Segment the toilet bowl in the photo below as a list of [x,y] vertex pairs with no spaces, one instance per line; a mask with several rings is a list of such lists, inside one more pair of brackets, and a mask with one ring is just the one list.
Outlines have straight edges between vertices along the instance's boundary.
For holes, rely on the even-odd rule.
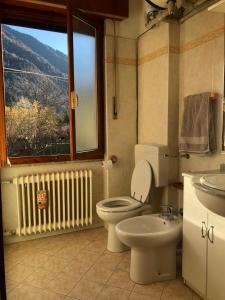
[[125,219],[137,216],[144,210],[148,207],[145,203],[148,198],[152,180],[152,176],[151,167],[147,160],[140,160],[136,165],[133,172],[131,183],[131,196],[124,196],[106,199],[98,202],[96,205],[96,210],[99,217],[107,224],[108,232],[108,236],[107,249],[112,252],[121,252],[129,249],[119,240],[115,231],[115,227],[117,223]]
[[152,215],[147,215],[139,216],[127,219],[120,222],[116,225],[116,233],[121,242],[131,248],[131,259],[130,276],[133,281],[140,284],[147,284],[153,282],[169,280],[176,278],[176,246],[181,237],[182,229],[182,221],[178,218],[174,217],[170,220],[164,219],[160,214],[156,214]]

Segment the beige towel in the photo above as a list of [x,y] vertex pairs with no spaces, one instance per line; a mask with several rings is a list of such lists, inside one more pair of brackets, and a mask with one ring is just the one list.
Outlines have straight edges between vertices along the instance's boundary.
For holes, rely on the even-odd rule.
[[208,153],[212,152],[216,150],[215,120],[215,107],[216,101],[210,98],[211,93],[202,93],[202,94],[187,96],[184,100],[184,109],[180,140],[179,151],[189,153]]

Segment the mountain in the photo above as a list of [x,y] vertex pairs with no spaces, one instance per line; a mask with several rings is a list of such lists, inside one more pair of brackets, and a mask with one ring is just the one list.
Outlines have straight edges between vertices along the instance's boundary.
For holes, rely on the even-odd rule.
[[[19,32],[6,25],[3,25],[3,54],[4,68],[14,69],[12,70],[5,70],[4,74],[5,86],[5,97],[7,106],[14,105],[22,96],[27,98],[31,101],[38,100],[44,105],[54,106],[58,110],[62,109],[67,110],[68,105],[67,86],[67,77],[68,59],[65,54],[42,43],[32,36],[30,35]],[[49,75],[55,77],[47,77],[43,75]]]

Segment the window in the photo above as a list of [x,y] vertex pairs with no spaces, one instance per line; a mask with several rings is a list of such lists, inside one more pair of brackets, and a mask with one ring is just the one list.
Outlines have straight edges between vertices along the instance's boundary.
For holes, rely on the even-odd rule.
[[[85,16],[70,16],[68,33],[54,30],[49,26],[44,28],[37,24],[36,28],[15,22],[2,23],[1,30],[2,58],[2,85],[4,89],[2,105],[4,112],[1,116],[1,131],[5,136],[5,141],[2,136],[2,149],[1,160],[5,162],[7,155],[12,163],[18,163],[82,159],[102,158],[104,153],[103,108],[102,92],[103,88],[103,63],[102,59],[103,55],[102,24],[94,21],[87,20]],[[67,40],[69,46],[67,50]]]
[[[3,62],[4,85],[5,89],[5,112],[7,147],[8,157],[35,156],[70,154],[69,123],[68,78],[68,59],[66,34],[34,29],[25,27],[12,26],[2,25]],[[51,42],[57,49],[50,47]]]

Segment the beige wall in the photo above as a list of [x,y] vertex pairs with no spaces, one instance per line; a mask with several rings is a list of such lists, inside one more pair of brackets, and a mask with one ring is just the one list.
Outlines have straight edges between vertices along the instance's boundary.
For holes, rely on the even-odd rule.
[[[147,32],[139,39],[138,46],[138,88],[139,92],[138,96],[138,139],[139,143],[150,143],[154,142],[168,145],[170,150],[171,155],[178,155],[179,132],[181,125],[183,109],[183,101],[184,97],[191,94],[209,91],[218,93],[220,97],[217,103],[217,117],[216,124],[218,151],[212,155],[190,155],[190,159],[179,158],[179,170],[174,164],[174,160],[170,164],[170,171],[174,172],[173,178],[176,179],[176,174],[181,178],[182,172],[190,170],[193,171],[219,168],[220,163],[225,163],[225,154],[221,153],[222,133],[222,100],[224,92],[224,14],[219,14],[205,11],[199,13],[178,26],[172,23],[162,23],[157,27]],[[177,194],[174,188],[170,188],[165,191],[167,201],[177,204]]]
[[179,78],[179,27],[177,23],[161,23],[159,27],[149,31],[140,37],[138,41],[138,98],[139,102],[138,119],[138,139],[139,143],[155,143],[168,145],[171,154],[176,155],[178,149],[177,145],[178,135],[178,120]]
[[[63,170],[91,168],[93,171],[93,192],[94,224],[101,222],[97,217],[95,210],[95,204],[104,198],[123,195],[129,195],[130,191],[130,181],[132,172],[134,165],[134,146],[137,141],[137,132],[136,128],[137,110],[136,79],[136,40],[129,37],[134,35],[132,27],[129,31],[129,22],[117,24],[117,41],[118,47],[117,64],[118,106],[118,120],[113,120],[114,73],[113,55],[114,43],[113,35],[113,25],[112,21],[106,21],[105,32],[105,104],[106,128],[105,132],[106,138],[106,147],[105,160],[109,159],[112,154],[118,156],[118,163],[109,170],[103,170],[101,161],[85,162],[50,163],[7,167],[1,170],[2,181],[12,180],[16,176],[46,172],[55,172]],[[15,230],[17,223],[16,187],[12,184],[2,184],[3,213],[4,231]],[[134,16],[134,6],[132,6],[131,15]]]
[[[106,122],[107,132],[106,143],[107,149],[106,154],[107,160],[112,155],[116,155],[118,158],[118,163],[111,169],[106,172],[108,187],[108,196],[111,197],[130,194],[130,184],[131,176],[134,165],[134,146],[137,142],[137,134],[136,125],[137,115],[136,72],[136,40],[123,35],[119,32],[121,24],[116,23],[117,38],[115,42],[113,35],[113,22],[109,20],[106,23],[106,65],[105,72],[107,84],[106,103],[107,103],[106,110]],[[116,66],[117,93],[118,113],[118,119],[113,119],[113,97],[115,94],[115,76],[114,53],[114,46],[115,44],[117,49]]]
[[[94,204],[103,198],[129,194],[131,176],[134,165],[134,146],[137,141],[137,128],[139,143],[160,143],[168,145],[170,154],[176,156],[178,152],[178,139],[183,109],[183,99],[186,95],[211,90],[223,96],[224,44],[224,15],[205,11],[198,14],[179,26],[175,23],[162,23],[157,27],[145,33],[144,18],[145,5],[143,0],[130,0],[130,18],[116,25],[117,43],[118,47],[117,56],[118,116],[117,120],[113,120],[114,70],[113,49],[114,49],[113,26],[112,21],[106,21],[105,38],[105,55],[106,99],[105,103],[106,125],[106,160],[112,155],[118,156],[118,163],[109,170],[104,170],[99,161],[78,163],[70,162],[64,163],[9,167],[2,169],[2,180],[9,180],[18,175],[71,169],[90,168],[94,169]],[[218,103],[217,120],[217,130],[218,150],[217,154],[204,156],[194,155],[188,160],[180,158],[180,168],[178,168],[178,158],[170,158],[170,182],[177,180],[183,171],[218,168],[220,163],[225,163],[225,155],[220,153],[222,122],[222,103],[221,99]],[[15,201],[15,187],[11,185],[3,185],[3,208],[4,226],[6,230],[14,229],[16,220]],[[153,209],[157,209],[163,201],[177,205],[177,191],[173,188],[153,190],[152,199]],[[137,124],[137,85],[138,87],[138,127]],[[137,37],[144,32],[140,38]]]
[[182,158],[180,161],[180,174],[185,171],[191,170],[192,171],[218,169],[220,164],[225,162],[225,155],[221,153],[222,135],[222,100],[224,93],[224,14],[203,11],[190,19],[180,26],[180,52],[180,99],[179,103],[180,127],[183,110],[183,101],[184,97],[191,94],[209,91],[215,92],[219,94],[220,98],[217,102],[217,119],[216,124],[218,149],[216,154],[210,155],[202,155],[192,154],[189,160]]
[[[178,122],[179,82],[179,25],[176,23],[161,23],[159,26],[143,34],[138,40],[138,131],[138,143],[142,144],[155,143],[167,145],[171,156],[177,156],[178,150]],[[159,209],[159,205],[163,202],[176,205],[177,195],[177,191],[173,188],[164,188],[161,193],[157,190],[158,195],[154,195],[151,200],[153,211]],[[178,176],[178,158],[169,158],[169,182],[173,182],[177,180]]]

